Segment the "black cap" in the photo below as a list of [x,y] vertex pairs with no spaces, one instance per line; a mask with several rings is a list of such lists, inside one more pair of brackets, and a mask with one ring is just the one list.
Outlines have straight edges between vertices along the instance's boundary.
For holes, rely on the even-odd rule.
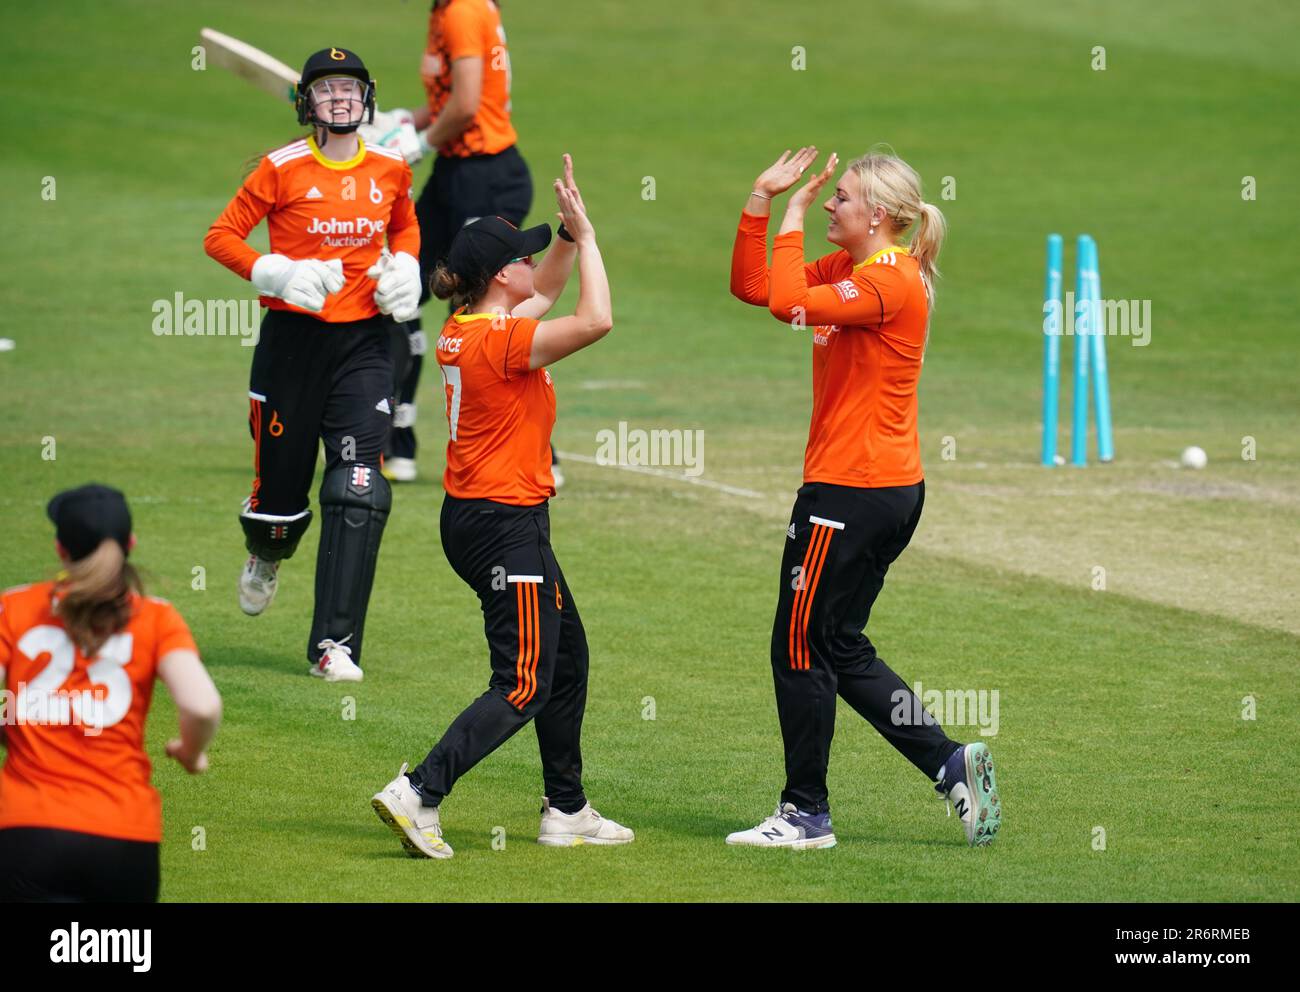
[[326,76],[339,75],[347,75],[354,76],[367,83],[371,81],[369,73],[360,57],[350,50],[332,47],[313,53],[305,62],[299,84],[300,89],[305,89],[315,80]]
[[486,216],[462,227],[453,240],[447,264],[450,271],[468,280],[482,274],[493,275],[514,259],[526,257],[544,250],[550,244],[552,233],[548,225],[542,224],[522,231],[500,216]]
[[90,554],[107,538],[116,539],[125,554],[129,552],[132,524],[130,512],[123,493],[113,488],[97,484],[88,484],[56,494],[47,505],[48,518],[56,525],[57,538],[73,559],[78,560]]

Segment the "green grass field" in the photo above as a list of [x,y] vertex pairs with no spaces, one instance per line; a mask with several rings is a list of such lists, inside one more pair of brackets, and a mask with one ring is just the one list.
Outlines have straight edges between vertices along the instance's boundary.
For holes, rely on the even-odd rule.
[[[464,780],[443,808],[452,862],[409,861],[367,804],[403,760],[417,761],[487,678],[478,602],[447,567],[436,535],[445,426],[427,368],[421,398],[422,481],[396,491],[367,628],[367,682],[345,690],[307,679],[304,659],[318,523],[283,575],[276,605],[258,620],[239,613],[234,583],[245,554],[236,515],[252,474],[245,399],[251,351],[233,338],[154,336],[154,300],[252,298],[248,287],[202,254],[202,235],[237,187],[245,159],[296,136],[292,112],[222,71],[190,69],[199,27],[211,24],[294,63],[328,43],[356,48],[378,76],[380,106],[417,104],[426,4],[313,4],[310,24],[295,4],[72,1],[4,10],[7,149],[0,166],[8,236],[0,241],[6,299],[0,329],[17,347],[0,355],[0,586],[49,576],[56,565],[43,503],[55,490],[93,479],[121,486],[131,499],[150,591],[174,600],[190,623],[227,706],[208,776],[191,779],[161,755],[175,716],[159,690],[149,740],[165,808],[165,900],[1293,900],[1300,896],[1294,766],[1300,624],[1300,417],[1294,318],[1300,140],[1294,126],[1296,8],[1279,2],[1052,5],[937,1],[898,6],[721,1],[706,4],[506,3],[520,144],[543,191],[570,150],[610,268],[617,327],[602,344],[555,366],[558,448],[591,458],[606,427],[704,429],[706,479],[759,494],[749,496],[571,460],[552,514],[554,543],[586,622],[593,658],[585,741],[588,792],[600,810],[638,830],[631,848],[554,851],[534,844],[541,780],[534,738],[527,728]],[[810,402],[808,343],[726,292],[733,227],[753,177],[784,148],[810,142],[848,158],[883,140],[915,165],[951,223],[920,398],[928,504],[915,542],[892,572],[868,630],[884,657],[910,684],[999,692],[998,760],[1006,823],[994,847],[972,852],[926,781],[844,706],[829,781],[839,847],[803,855],[727,849],[722,836],[766,816],[778,800],[781,755],[767,654],[784,530],[800,473]],[[1081,471],[1038,467],[1043,241],[1049,230],[1065,234],[1070,287],[1075,233],[1097,237],[1106,297],[1152,301],[1150,345],[1109,341],[1117,463]],[[1210,453],[1204,473],[1178,468],[1178,452],[1195,443]]]

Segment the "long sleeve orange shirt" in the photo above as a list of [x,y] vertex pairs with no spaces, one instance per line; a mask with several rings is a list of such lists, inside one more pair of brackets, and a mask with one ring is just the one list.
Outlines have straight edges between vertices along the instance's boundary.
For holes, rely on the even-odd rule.
[[804,481],[868,488],[913,485],[924,478],[919,449],[917,391],[928,330],[929,305],[918,265],[903,246],[886,249],[855,265],[847,251],[840,250],[806,264],[804,260],[804,235],[800,231],[776,236],[769,270],[766,239],[769,219],[743,212],[732,256],[731,292],[746,303],[766,306],[777,318],[812,331],[813,407],[805,456]]
[[[373,299],[376,282],[365,274],[379,258],[386,239],[391,252],[405,252],[419,258],[420,233],[412,202],[412,171],[398,153],[360,143],[358,154],[350,161],[336,162],[323,156],[310,136],[268,153],[209,230],[203,245],[209,255],[246,280],[260,254],[244,240],[263,217],[267,220],[271,252],[294,259],[342,260],[345,286],[327,298],[321,312],[313,315],[328,323],[362,320],[380,313]],[[307,312],[274,297],[262,296],[261,305],[273,309]]]

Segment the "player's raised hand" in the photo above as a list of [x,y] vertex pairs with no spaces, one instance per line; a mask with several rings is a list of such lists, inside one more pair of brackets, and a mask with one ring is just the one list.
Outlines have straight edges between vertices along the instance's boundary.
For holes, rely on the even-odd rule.
[[563,179],[557,178],[553,184],[556,194],[559,211],[558,215],[563,225],[575,242],[580,241],[584,238],[594,238],[594,229],[586,212],[582,198],[573,177],[572,158],[566,153],[564,157],[565,175]]
[[205,751],[201,751],[195,755],[187,752],[181,740],[178,738],[168,741],[165,747],[166,754],[181,764],[190,775],[205,773],[209,766],[207,755]]
[[816,158],[818,153],[816,146],[804,146],[792,154],[789,148],[755,180],[753,187],[755,191],[769,198],[784,192],[798,182],[807,168]]
[[563,184],[574,196],[579,207],[585,212],[585,204],[583,200],[574,178],[574,172],[572,156],[568,153],[563,154]]
[[813,174],[806,184],[792,196],[789,206],[796,209],[802,208],[806,209],[812,204],[821,188],[832,178],[838,165],[838,157],[837,153],[832,153],[825,168]]

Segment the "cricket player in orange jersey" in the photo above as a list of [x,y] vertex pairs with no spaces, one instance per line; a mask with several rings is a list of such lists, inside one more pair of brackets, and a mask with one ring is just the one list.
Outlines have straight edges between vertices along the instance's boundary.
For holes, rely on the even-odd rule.
[[[291,557],[311,520],[309,494],[322,438],[326,448],[326,466],[319,493],[322,521],[316,571],[315,611],[307,647],[310,674],[332,681],[360,681],[363,631],[381,538],[391,506],[391,488],[379,470],[392,422],[394,378],[389,346],[393,327],[418,313],[420,235],[411,198],[412,173],[398,152],[365,145],[355,132],[374,111],[374,85],[360,57],[346,49],[330,48],[313,54],[305,64],[297,95],[298,122],[312,126],[312,134],[268,153],[209,231],[204,246],[211,256],[257,286],[267,311],[253,359],[249,395],[255,478],[240,517],[249,556],[240,579],[240,605],[246,614],[259,615],[274,598],[281,561]],[[245,242],[250,232],[265,217],[271,252],[262,256]]]
[[[438,264],[446,257],[456,233],[469,222],[485,216],[499,216],[516,225],[522,224],[532,204],[533,186],[528,167],[519,151],[511,114],[512,75],[509,51],[499,5],[491,0],[434,0],[430,7],[421,75],[428,101],[413,111],[397,109],[385,115],[387,126],[374,137],[402,151],[410,165],[434,153],[434,167],[415,205],[421,231],[422,306],[429,298],[428,283]],[[385,475],[395,481],[411,481],[417,476],[416,399],[427,342],[419,317],[407,325],[410,356],[401,382],[393,430],[384,464]]]
[[818,156],[815,147],[784,154],[757,178],[741,217],[732,259],[731,292],[811,336],[813,405],[803,476],[788,528],[771,647],[771,660],[785,755],[786,783],[775,813],[755,827],[728,835],[728,844],[805,849],[835,846],[826,782],[838,694],[936,785],[936,790],[957,807],[969,844],[986,845],[997,835],[1001,812],[988,748],[982,742],[964,746],[949,739],[900,677],[880,659],[864,630],[889,566],[907,546],[918,524],[925,495],[919,444],[917,391],[927,339],[945,220],[937,207],[922,200],[919,176],[893,154],[869,154],[851,162],[824,206],[829,216],[828,240],[839,249],[810,263],[804,259],[804,215],[837,168],[836,155],[790,198],[768,265],[766,240],[771,199],[791,188]]
[[[372,798],[372,806],[413,857],[449,858],[453,851],[442,835],[440,805],[457,780],[531,720],[535,723],[545,788],[538,842],[553,846],[626,844],[634,832],[596,813],[583,792],[580,740],[588,677],[588,649],[582,621],[550,543],[548,499],[555,494],[548,448],[555,417],[555,394],[547,366],[601,339],[612,326],[609,287],[594,233],[565,155],[565,178],[554,183],[561,216],[575,243],[557,245],[535,271],[532,256],[547,247],[552,233],[545,224],[522,231],[500,217],[485,217],[462,228],[434,279],[434,292],[457,307],[443,328],[435,350],[444,381],[449,432],[440,537],[449,563],[480,598],[492,670],[487,691],[459,715],[418,768],[408,774],[405,762],[394,780]],[[575,315],[544,320],[560,293],[576,250],[580,287]]]
[[167,744],[166,753],[194,775],[207,769],[206,749],[220,724],[221,702],[183,619],[169,602],[143,595],[140,580],[127,558],[135,543],[129,510],[121,491],[89,484],[54,496],[46,511],[56,527],[56,549],[65,569],[54,579],[0,592],[0,742],[6,750],[0,774],[0,901],[156,901],[159,887],[159,844],[162,836],[161,801],[150,783],[151,765],[144,747],[144,728],[156,678],[165,682],[179,713],[180,736]]

